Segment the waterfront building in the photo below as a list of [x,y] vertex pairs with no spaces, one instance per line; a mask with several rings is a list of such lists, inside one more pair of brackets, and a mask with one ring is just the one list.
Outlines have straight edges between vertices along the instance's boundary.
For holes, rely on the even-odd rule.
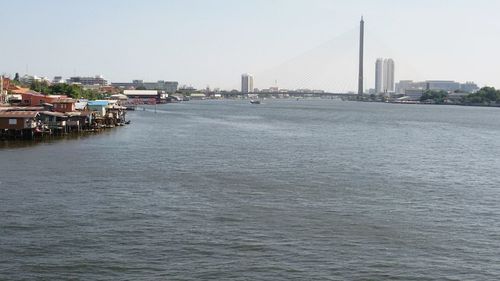
[[384,92],[383,91],[383,66],[384,66],[382,58],[378,58],[376,61],[375,66],[375,92],[376,94]]
[[387,94],[396,92],[395,91],[394,77],[395,71],[395,67],[394,60],[390,58],[382,59],[384,58],[377,58],[375,65],[375,92],[378,94],[382,93]]
[[390,59],[384,59],[383,68],[384,68],[383,81],[383,92],[386,93],[394,93],[395,88],[394,87],[394,76],[395,68],[393,59],[388,58]]
[[244,93],[248,93],[253,92],[253,77],[251,74],[245,73],[247,74],[242,74],[241,79],[241,92]]
[[36,128],[36,119],[41,114],[37,111],[0,111],[0,130],[24,130],[28,129],[30,130]]
[[453,92],[459,90],[460,90],[460,83],[454,81],[444,80],[427,80],[426,83],[427,87],[426,88],[427,90],[436,91],[440,91]]
[[426,82],[415,82],[412,80],[400,80],[397,84],[396,82],[395,89],[396,93],[404,95],[405,94],[405,90],[425,90],[427,87]]
[[35,91],[30,90],[25,92],[20,92],[18,93],[21,97],[20,105],[25,106],[40,106],[44,104],[44,103],[53,104],[59,100],[69,98],[65,95],[46,95],[39,93]]
[[424,89],[406,89],[404,92],[404,96],[408,98],[407,99],[412,101],[416,101],[420,100],[420,99],[425,91]]
[[80,111],[84,111],[88,110],[87,104],[88,106],[88,100],[84,99],[77,99],[75,103],[75,110]]
[[469,93],[473,93],[480,89],[474,82],[461,83],[449,80],[429,80],[417,82],[410,80],[400,80],[396,85],[396,92],[400,94],[405,94],[405,90],[414,90],[419,89],[424,90],[441,91],[452,92],[459,91]]
[[478,85],[476,83],[469,81],[468,82],[460,84],[460,90],[461,92],[470,93],[474,93],[478,91],[479,89]]
[[88,86],[89,85],[95,85],[106,86],[108,83],[109,82],[102,77],[104,76],[98,75],[97,75],[93,77],[83,77],[79,76],[71,77],[69,78],[68,83],[73,84],[79,84]]
[[96,112],[97,116],[102,117],[104,117],[106,113],[106,108],[108,107],[109,103],[109,101],[105,100],[95,100],[93,101],[88,101],[87,103],[87,107],[89,111]]
[[202,100],[206,99],[206,95],[203,93],[191,93],[189,97],[192,100]]
[[64,113],[68,112],[72,112],[76,110],[75,106],[76,100],[71,98],[60,98],[52,102],[54,112],[58,112]]
[[161,97],[161,94],[156,90],[124,90],[123,94],[129,99],[133,100],[137,103],[148,103],[159,102]]
[[111,83],[112,86],[124,89],[136,89],[153,90],[157,90],[164,91],[167,93],[175,93],[178,88],[178,81],[169,81],[159,80],[156,82],[146,82],[138,79],[131,82],[115,82]]

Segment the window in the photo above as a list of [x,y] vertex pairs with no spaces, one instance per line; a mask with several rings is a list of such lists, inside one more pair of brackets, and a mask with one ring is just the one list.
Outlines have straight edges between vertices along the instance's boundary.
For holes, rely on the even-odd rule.
[[17,125],[17,119],[9,119],[9,125]]

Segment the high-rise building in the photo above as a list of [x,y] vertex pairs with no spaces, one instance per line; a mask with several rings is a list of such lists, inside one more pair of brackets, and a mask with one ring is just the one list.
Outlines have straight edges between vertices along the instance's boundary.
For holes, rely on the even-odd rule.
[[383,60],[382,58],[378,58],[376,61],[375,66],[375,91],[377,94],[383,92],[383,66],[384,68]]
[[389,58],[384,60],[384,75],[383,79],[384,83],[383,84],[383,92],[386,93],[394,93],[395,89],[394,84],[394,68],[395,68],[393,60]]
[[253,76],[247,73],[248,74],[242,74],[241,79],[241,92],[244,93],[248,93],[253,92]]
[[395,70],[395,65],[393,59],[389,59],[377,58],[375,65],[375,91],[377,94],[384,93],[386,94],[395,92],[394,76]]

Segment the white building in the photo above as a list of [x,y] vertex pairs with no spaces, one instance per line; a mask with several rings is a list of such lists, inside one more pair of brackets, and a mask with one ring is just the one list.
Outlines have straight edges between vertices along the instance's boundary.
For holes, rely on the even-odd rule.
[[405,95],[405,91],[408,90],[425,90],[427,89],[427,85],[425,81],[423,82],[415,82],[412,80],[401,80],[397,83],[396,84],[396,92],[399,94]]
[[244,93],[248,93],[253,92],[253,76],[247,73],[248,74],[242,74],[241,79],[241,92]]
[[53,80],[52,79],[52,83],[57,84],[62,83],[66,83],[66,80],[61,76],[55,76]]
[[453,81],[449,80],[428,80],[426,81],[427,85],[427,90],[436,91],[440,91],[453,92],[459,90],[460,90],[460,83],[458,82]]
[[386,93],[393,93],[395,92],[394,81],[394,77],[395,67],[394,62],[393,60],[389,58],[384,60],[384,73],[383,82],[384,80],[383,87],[383,92]]
[[395,65],[393,59],[389,59],[377,58],[375,65],[375,92],[378,94],[382,93],[387,94],[395,92],[394,75],[395,71]]
[[46,77],[41,77],[34,75],[29,75],[27,74],[20,78],[20,82],[21,82],[24,84],[31,84],[34,82],[45,82],[50,84],[50,80]]
[[378,58],[376,61],[375,66],[375,93],[382,93],[383,91],[383,60],[382,58]]
[[83,77],[79,76],[71,77],[69,78],[68,82],[72,84],[91,85],[95,85],[106,86],[108,83],[109,82],[102,77],[104,76],[98,75],[97,75],[93,77]]

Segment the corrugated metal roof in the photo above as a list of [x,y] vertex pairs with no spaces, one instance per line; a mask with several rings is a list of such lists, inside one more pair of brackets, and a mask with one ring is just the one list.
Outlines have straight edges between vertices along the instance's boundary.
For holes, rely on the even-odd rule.
[[75,103],[75,109],[77,110],[81,110],[85,109],[85,106],[86,108],[88,102],[86,101],[79,101]]
[[127,96],[149,96],[158,95],[158,91],[154,90],[124,90],[124,92],[123,94]]
[[68,117],[64,114],[59,112],[44,111],[42,112],[41,113],[41,114],[50,116],[61,117]]
[[88,104],[90,106],[106,106],[110,103],[107,101],[95,100],[97,101],[89,101]]
[[108,101],[102,100],[93,100],[86,103],[90,106],[97,105],[102,106],[106,106],[110,103]]
[[8,106],[6,107],[0,107],[0,111],[43,111],[44,109],[44,107],[20,107]]
[[0,118],[34,118],[39,115],[39,112],[37,111],[1,111],[0,114]]

